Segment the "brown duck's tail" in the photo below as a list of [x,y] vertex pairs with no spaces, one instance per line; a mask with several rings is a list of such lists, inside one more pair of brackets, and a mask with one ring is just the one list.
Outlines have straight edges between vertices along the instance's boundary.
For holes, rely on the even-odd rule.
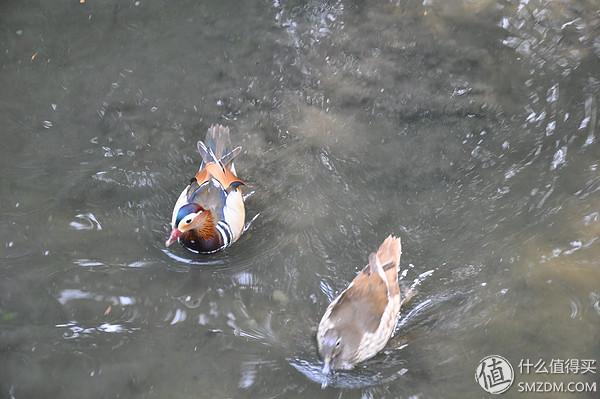
[[400,238],[390,235],[389,235],[380,246],[375,256],[370,259],[371,271],[376,273],[376,267],[382,267],[384,271],[394,268],[397,274],[401,255],[401,243]]

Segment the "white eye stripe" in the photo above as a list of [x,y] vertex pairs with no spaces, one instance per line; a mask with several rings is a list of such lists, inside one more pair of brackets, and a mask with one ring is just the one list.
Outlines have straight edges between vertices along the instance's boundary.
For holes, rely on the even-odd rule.
[[199,211],[195,213],[189,214],[191,217],[184,220],[184,223],[188,224],[192,223],[193,219],[197,217],[198,216],[203,213],[203,210],[199,210]]

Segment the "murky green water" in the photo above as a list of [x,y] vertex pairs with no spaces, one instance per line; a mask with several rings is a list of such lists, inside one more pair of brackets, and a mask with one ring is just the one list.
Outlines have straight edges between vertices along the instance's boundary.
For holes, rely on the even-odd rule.
[[[362,1],[84,1],[4,1],[0,6],[0,167],[0,398],[487,398],[474,379],[476,364],[487,354],[500,354],[517,364],[521,358],[600,359],[600,153],[598,115],[600,88],[600,7],[596,1],[494,1],[490,0]],[[353,372],[340,374],[329,389],[320,390],[314,332],[328,301],[351,280],[368,255],[389,232],[402,236],[404,285],[420,278],[419,295],[404,309],[396,335],[381,354]],[[195,258],[181,248],[164,249],[173,202],[199,162],[194,144],[214,121],[228,125],[244,151],[237,162],[238,172],[249,183],[247,213],[257,218],[238,244],[219,255]],[[596,397],[597,393],[552,393],[544,398]],[[513,389],[503,397],[542,397]],[[574,380],[597,381],[597,375],[587,374]]]

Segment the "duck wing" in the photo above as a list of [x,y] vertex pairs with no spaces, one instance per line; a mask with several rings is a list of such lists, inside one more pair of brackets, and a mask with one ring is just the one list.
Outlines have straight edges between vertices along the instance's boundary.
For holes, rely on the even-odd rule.
[[216,220],[220,220],[224,217],[223,212],[227,199],[228,192],[224,189],[219,182],[214,179],[210,179],[199,185],[197,181],[192,183],[189,190],[187,199],[188,203],[197,203],[205,209],[210,210],[216,218]]
[[390,301],[399,301],[399,288],[397,278],[401,253],[400,239],[389,235],[380,246],[377,252],[370,254],[368,263],[349,285],[331,305],[330,319],[335,323],[346,324],[350,329],[354,326],[364,328],[368,332],[374,332],[379,328],[382,317]]
[[348,330],[359,329],[364,329],[365,332],[375,332],[379,326],[382,317],[388,302],[388,288],[386,283],[379,274],[371,272],[368,264],[356,277],[350,285],[340,296],[331,309],[330,319],[336,326],[346,325]]

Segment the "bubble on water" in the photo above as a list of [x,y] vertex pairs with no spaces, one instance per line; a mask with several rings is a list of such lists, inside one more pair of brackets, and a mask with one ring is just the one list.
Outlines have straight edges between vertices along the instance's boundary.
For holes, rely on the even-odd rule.
[[156,174],[151,172],[143,171],[132,171],[116,168],[112,168],[111,170],[98,172],[91,178],[107,183],[114,184],[125,187],[129,189],[133,187],[151,187],[155,185],[156,181]]
[[556,121],[552,120],[554,121],[551,121],[547,124],[545,133],[547,137],[548,136],[552,135],[556,127]]
[[580,249],[583,245],[582,241],[578,240],[570,241],[571,249],[564,251],[565,256],[566,255],[569,255]]
[[42,126],[47,129],[51,128],[52,126],[53,128],[53,122],[48,120],[44,120],[42,123]]
[[134,305],[136,302],[135,298],[127,296],[119,296],[118,299],[118,303],[122,306],[127,306]]
[[589,225],[596,222],[600,219],[600,213],[598,212],[592,212],[584,217],[583,219],[584,225],[588,226]]
[[361,365],[350,371],[340,370],[325,376],[322,371],[323,363],[313,358],[305,359],[298,357],[287,358],[288,363],[295,369],[310,380],[322,387],[326,386],[334,388],[356,389],[365,388],[376,386],[391,382],[404,375],[408,370],[404,366],[404,361],[392,355],[399,350],[390,350],[387,356],[385,353],[373,359],[367,361]]
[[517,170],[513,167],[506,171],[504,176],[505,178],[505,180],[507,180],[515,176],[517,172]]
[[503,186],[498,188],[497,189],[498,194],[503,195],[504,195],[510,192],[510,188],[507,186]]
[[559,257],[562,252],[563,251],[559,248],[556,248],[552,250],[552,256],[555,257]]
[[123,326],[119,324],[104,323],[97,327],[98,332],[99,331],[105,332],[108,333],[121,333],[126,331],[126,330]]
[[591,292],[590,295],[590,301],[595,311],[600,315],[600,294],[599,294],[595,292]]
[[581,305],[577,299],[571,299],[569,304],[570,306],[570,313],[569,317],[572,319],[576,319],[577,317],[580,313],[579,309],[581,308]]
[[146,267],[152,264],[154,262],[149,261],[142,260],[138,261],[134,261],[127,264],[127,267],[135,268],[139,268]]
[[320,285],[320,289],[327,297],[329,301],[333,300],[335,293],[334,295],[334,290],[328,282],[324,280],[321,280],[319,284]]
[[561,166],[566,162],[567,150],[567,146],[563,146],[555,152],[551,165],[551,170],[555,170]]
[[85,258],[80,258],[82,259],[74,259],[73,263],[83,267],[93,267],[104,266],[103,262],[97,260],[93,260]]
[[453,89],[452,97],[458,97],[463,96],[469,93],[472,89],[468,87],[458,87]]
[[187,312],[184,310],[180,309],[176,309],[175,315],[174,316],[170,323],[170,325],[174,325],[181,322],[185,321],[187,318]]
[[251,387],[254,383],[256,379],[257,371],[256,366],[256,362],[243,362],[241,366],[240,375],[240,379],[238,384],[239,388],[243,389],[247,389]]
[[241,273],[237,273],[234,277],[237,281],[237,283],[243,286],[251,287],[252,286],[254,281],[254,277],[252,273],[246,272],[239,272]]
[[419,274],[418,278],[421,279],[427,278],[427,277],[431,276],[434,272],[434,270],[429,270],[420,274]]
[[321,164],[330,171],[334,171],[335,170],[327,153],[323,150],[320,154],[319,156],[320,158]]
[[200,313],[198,317],[198,324],[203,326],[208,324],[209,320],[205,313]]
[[102,230],[102,226],[93,213],[86,213],[82,214],[75,215],[75,220],[69,223],[70,227],[75,230]]
[[558,84],[554,84],[547,92],[547,96],[546,100],[548,103],[552,103],[558,101],[559,95],[559,88]]

